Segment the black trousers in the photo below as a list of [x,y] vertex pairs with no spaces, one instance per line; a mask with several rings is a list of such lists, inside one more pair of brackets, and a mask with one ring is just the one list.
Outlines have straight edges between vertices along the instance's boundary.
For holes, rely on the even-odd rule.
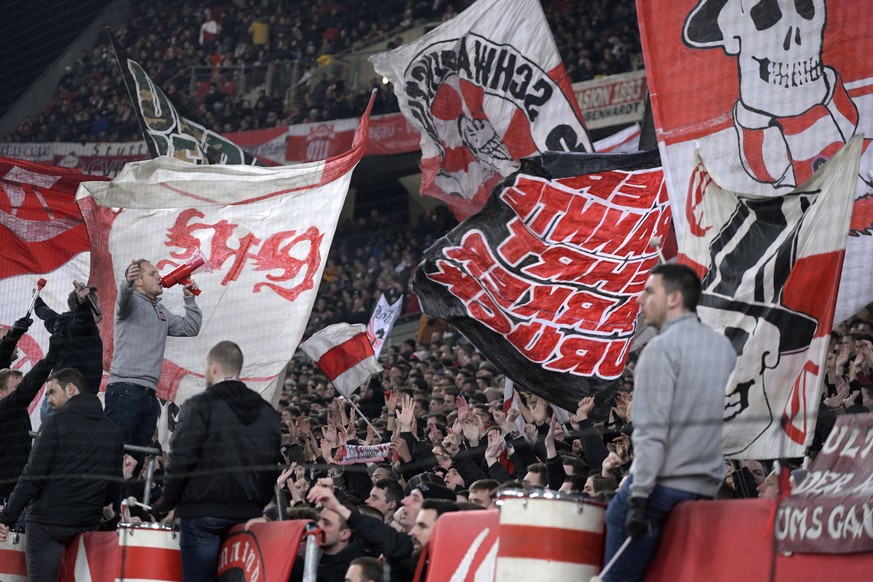
[[29,582],[56,582],[64,545],[80,533],[94,528],[77,527],[43,524],[38,523],[28,520],[26,524],[26,560]]

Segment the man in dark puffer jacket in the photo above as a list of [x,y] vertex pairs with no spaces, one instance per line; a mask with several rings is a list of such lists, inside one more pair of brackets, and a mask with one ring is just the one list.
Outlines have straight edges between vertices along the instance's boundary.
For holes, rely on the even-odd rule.
[[235,343],[224,341],[215,345],[207,355],[205,377],[207,390],[184,402],[172,439],[162,498],[157,504],[156,512],[163,513],[176,508],[175,516],[181,518],[180,537],[183,577],[186,582],[215,579],[221,539],[232,526],[262,515],[263,508],[271,501],[281,459],[280,417],[270,404],[238,379],[244,362],[242,352]]
[[26,523],[27,542],[26,553],[28,576],[30,580],[56,580],[64,544],[83,531],[96,530],[100,521],[102,508],[116,499],[122,480],[123,438],[120,429],[105,417],[99,399],[89,391],[85,379],[77,370],[66,368],[48,377],[47,398],[56,412],[42,423],[26,466],[5,508],[0,514],[0,541],[5,541],[8,530],[28,504]]

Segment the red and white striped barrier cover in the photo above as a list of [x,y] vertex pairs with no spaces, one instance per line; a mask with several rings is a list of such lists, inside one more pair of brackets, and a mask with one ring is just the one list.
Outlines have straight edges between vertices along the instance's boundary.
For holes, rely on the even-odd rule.
[[0,579],[4,582],[27,582],[26,562],[25,553],[25,534],[19,534],[15,536],[11,532],[5,542],[0,542]]
[[552,582],[588,580],[602,569],[605,537],[604,504],[548,491],[516,496],[500,496],[499,546],[496,563],[496,579],[502,582],[523,581],[542,579]]

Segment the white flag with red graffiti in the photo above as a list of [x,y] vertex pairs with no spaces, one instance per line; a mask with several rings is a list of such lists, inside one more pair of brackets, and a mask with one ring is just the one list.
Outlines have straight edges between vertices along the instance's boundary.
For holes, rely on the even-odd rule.
[[[111,182],[82,184],[77,197],[92,240],[92,277],[103,290],[105,303],[112,305],[126,268],[133,259],[148,258],[163,275],[192,258],[199,248],[212,268],[211,272],[197,272],[192,276],[203,292],[196,300],[204,316],[199,336],[192,338],[169,338],[157,396],[180,403],[203,388],[203,369],[206,353],[217,341],[230,340],[240,345],[246,361],[240,378],[270,401],[276,378],[292,356],[303,333],[321,279],[323,268],[349,185],[352,170],[363,155],[368,114],[364,115],[352,149],[346,154],[320,162],[271,168],[236,165],[194,165],[167,157],[130,164]],[[184,313],[181,287],[171,287],[162,295],[164,303],[173,313]],[[113,333],[104,333],[104,365],[107,370],[113,351]]]
[[579,109],[539,0],[479,0],[461,14],[410,44],[370,57],[376,72],[392,80],[402,113],[421,132],[422,168],[421,194],[439,198],[449,206],[460,221],[467,218],[483,207],[495,185],[520,168],[519,159],[547,151],[594,151]]
[[719,186],[698,157],[689,194],[696,225],[681,236],[679,261],[691,265],[702,277],[702,293],[697,311],[702,321],[725,333],[738,353],[738,361],[726,388],[724,448],[728,457],[748,459],[770,459],[802,456],[813,437],[837,295],[863,139],[856,136],[805,183],[786,195],[777,197],[738,195]]

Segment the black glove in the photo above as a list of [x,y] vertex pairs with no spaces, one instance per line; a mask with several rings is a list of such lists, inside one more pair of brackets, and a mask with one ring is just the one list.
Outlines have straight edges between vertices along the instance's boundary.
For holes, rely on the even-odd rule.
[[640,538],[648,532],[650,527],[650,523],[647,514],[648,499],[645,497],[630,497],[628,501],[628,508],[625,521],[625,528],[629,537],[635,540]]
[[7,334],[11,340],[17,341],[26,333],[33,322],[33,320],[27,317],[23,317],[16,321]]

